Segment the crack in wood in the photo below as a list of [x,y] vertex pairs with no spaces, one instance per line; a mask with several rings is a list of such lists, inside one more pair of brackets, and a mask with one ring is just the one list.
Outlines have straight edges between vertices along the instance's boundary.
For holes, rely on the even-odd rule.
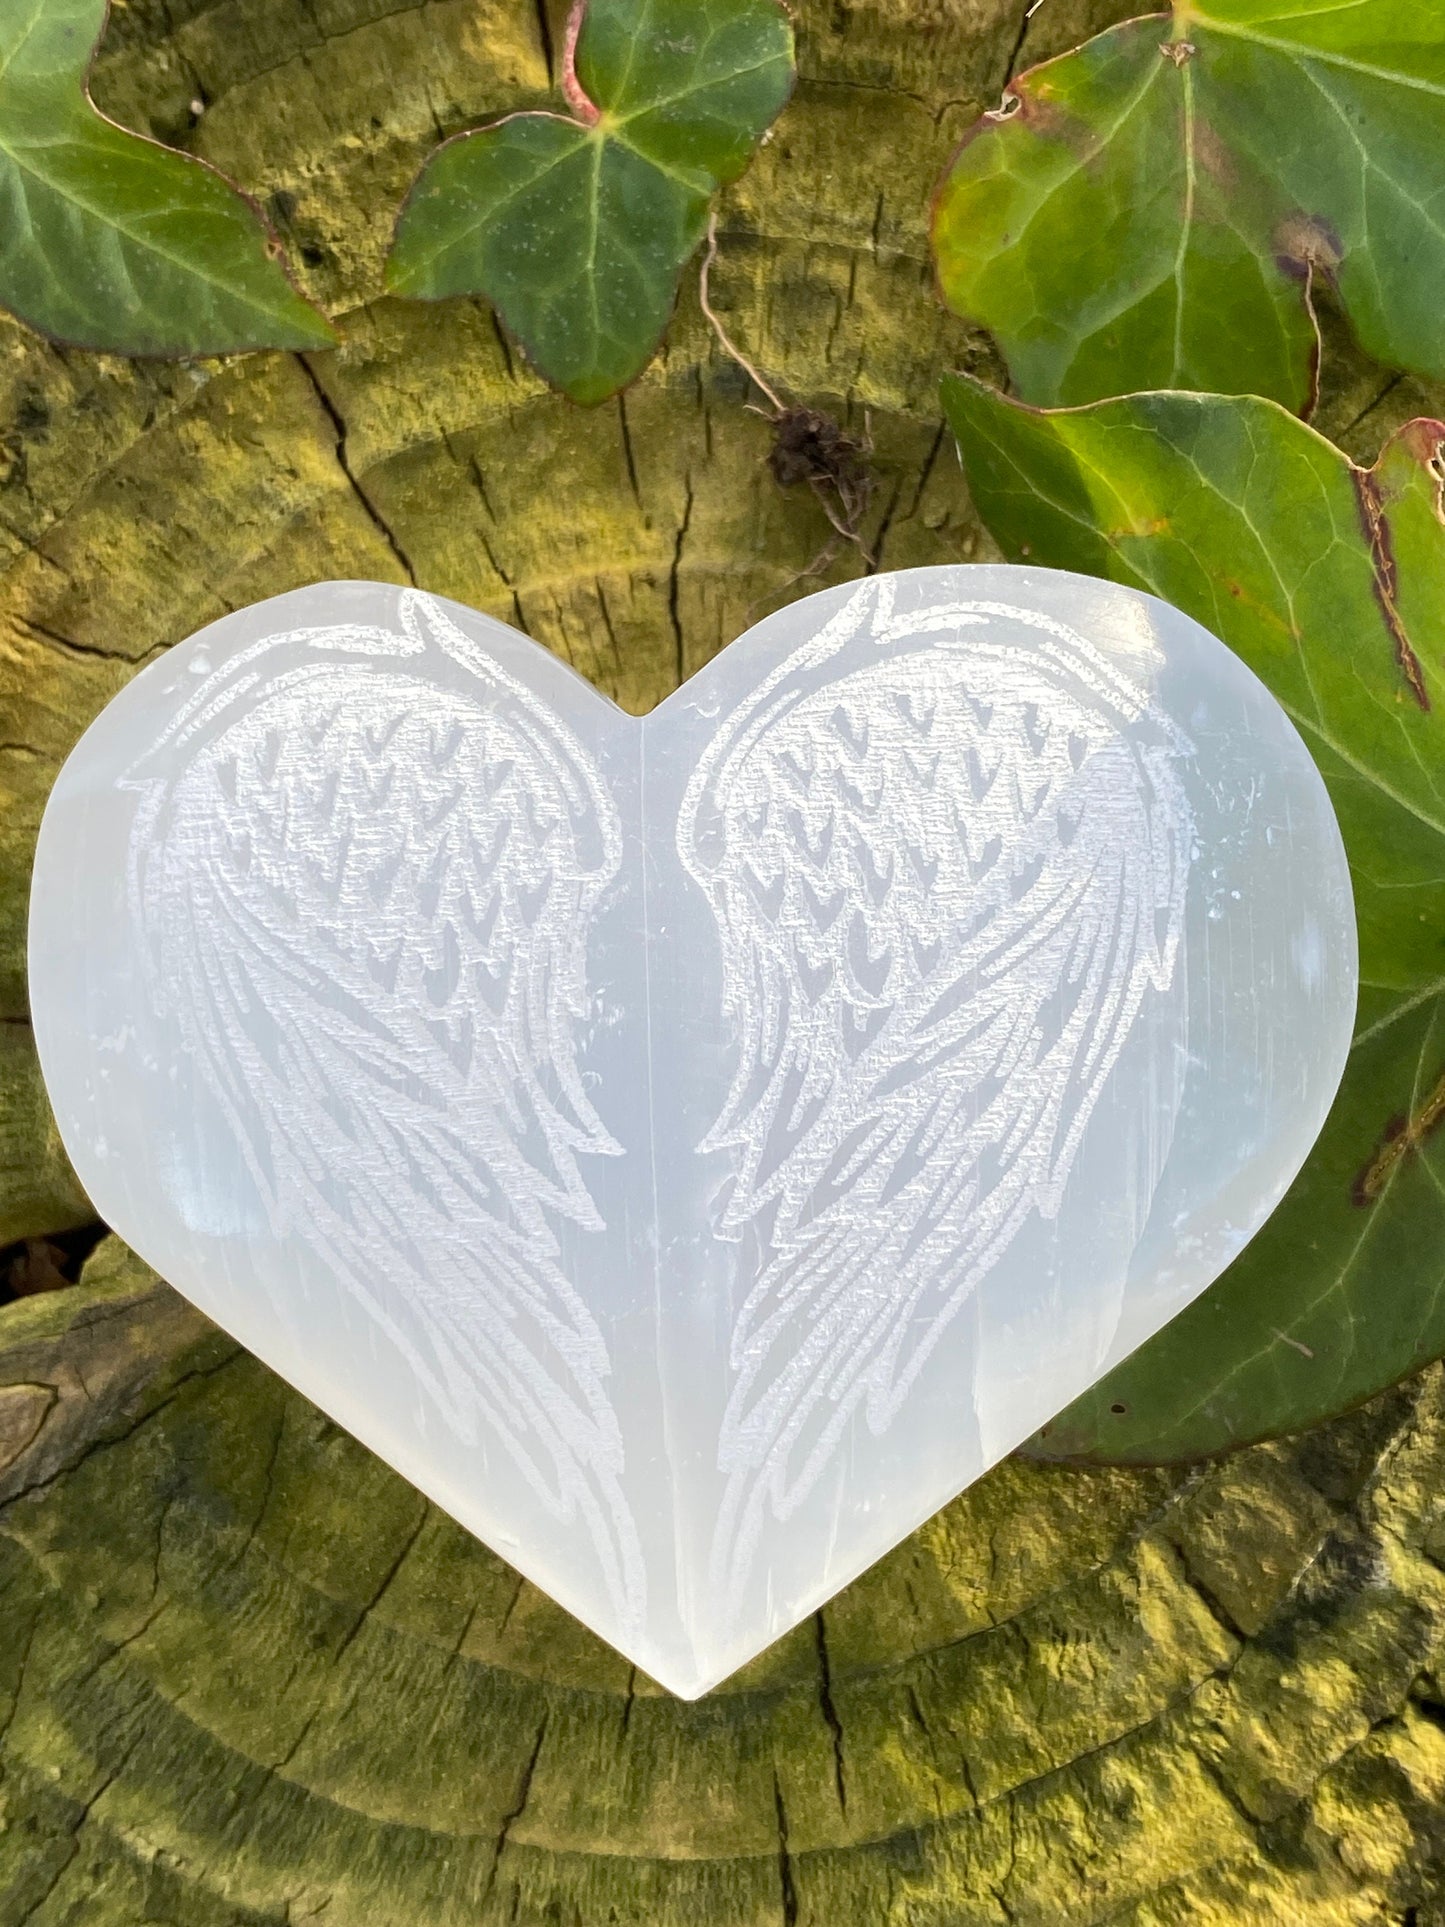
[[348,430],[343,417],[306,356],[298,353],[294,358],[305,374],[333,431],[335,460],[350,489],[373,525],[386,543],[409,583],[417,587],[417,575],[411,560],[392,527],[369,492],[365,489],[351,466],[348,451]]

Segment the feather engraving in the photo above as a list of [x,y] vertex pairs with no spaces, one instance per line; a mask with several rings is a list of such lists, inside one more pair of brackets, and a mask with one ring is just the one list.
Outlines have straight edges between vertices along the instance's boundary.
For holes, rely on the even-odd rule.
[[398,628],[337,625],[267,637],[214,670],[126,781],[142,798],[131,842],[131,907],[144,933],[152,993],[232,1132],[276,1233],[310,1251],[397,1349],[459,1440],[499,1444],[550,1516],[583,1521],[622,1624],[640,1625],[645,1606],[642,1550],[623,1488],[623,1442],[607,1387],[610,1363],[598,1325],[565,1273],[558,1228],[602,1229],[578,1159],[620,1153],[581,1085],[575,1032],[588,1010],[587,939],[595,908],[622,863],[619,815],[599,773],[562,721],[458,628],[430,597],[404,591]]
[[727,1153],[734,1174],[716,1209],[714,1232],[761,1254],[732,1333],[729,1393],[717,1456],[725,1487],[713,1542],[713,1580],[736,1604],[768,1516],[785,1521],[811,1492],[860,1406],[875,1435],[888,1428],[946,1327],[1032,1216],[1055,1216],[1084,1130],[1147,996],[1168,989],[1176,969],[1193,830],[1177,764],[1191,749],[1165,714],[1084,639],[1046,615],[969,600],[897,615],[891,583],[862,587],[815,638],[785,660],[719,730],[691,777],[678,824],[678,852],[715,916],[736,1065],[727,1097],[699,1151]]

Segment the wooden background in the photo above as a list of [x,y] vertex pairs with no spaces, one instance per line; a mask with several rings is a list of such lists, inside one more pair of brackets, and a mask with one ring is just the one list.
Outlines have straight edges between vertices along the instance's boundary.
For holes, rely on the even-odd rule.
[[[663,1695],[197,1316],[108,1238],[73,1287],[0,1305],[0,1927],[918,1927],[1445,1922],[1445,1382],[1438,1370],[1313,1434],[1204,1467],[1147,1470],[1004,1464],[810,1622],[699,1704]],[[374,298],[393,208],[438,133],[546,100],[562,23],[521,0],[131,0],[112,17],[95,94],[119,118],[208,155],[266,201],[309,288],[344,321],[339,351],[190,366],[124,363],[57,349],[0,320],[0,1242],[32,1240],[31,1278],[91,1217],[53,1137],[26,1020],[22,927],[33,833],[56,766],[90,718],[138,666],[222,611],[323,576],[409,579],[517,622],[639,712],[771,606],[862,566],[850,550],[802,582],[830,534],[818,505],[767,474],[768,428],[699,319],[692,272],[665,353],[621,401],[584,414],[545,390],[502,339],[484,303],[416,307]],[[723,210],[714,296],[735,335],[784,393],[872,431],[876,485],[868,532],[885,567],[989,556],[935,403],[943,365],[995,370],[987,345],[936,305],[924,242],[930,189],[958,136],[1019,65],[1063,48],[1125,10],[1044,0],[1025,30],[1021,0],[807,0],[797,97]],[[1322,424],[1358,456],[1432,400],[1331,345]]]

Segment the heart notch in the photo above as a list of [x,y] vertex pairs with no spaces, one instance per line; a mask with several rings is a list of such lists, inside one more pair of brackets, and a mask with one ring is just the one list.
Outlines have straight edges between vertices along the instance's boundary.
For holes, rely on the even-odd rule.
[[1058,572],[988,565],[908,571],[814,594],[760,623],[641,721],[626,715],[524,635],[454,603],[382,584],[325,583],[225,616],[140,673],[94,722],[62,770],[41,826],[30,925],[31,1010],[61,1136],[100,1215],[179,1290],[542,1588],[674,1693],[700,1695],[796,1624],[1150,1336],[1226,1267],[1280,1199],[1320,1130],[1346,1061],[1358,975],[1348,867],[1324,784],[1280,705],[1225,647],[1181,612],[1136,591]]

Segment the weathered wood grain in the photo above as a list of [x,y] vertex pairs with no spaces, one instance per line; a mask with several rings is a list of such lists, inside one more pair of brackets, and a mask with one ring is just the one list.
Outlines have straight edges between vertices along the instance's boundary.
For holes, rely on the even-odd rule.
[[[973,1927],[987,1923],[1323,1927],[1445,1919],[1445,1383],[1437,1371],[1314,1435],[1195,1470],[1099,1471],[1007,1463],[721,1692],[688,1706],[656,1690],[107,1242],[76,1289],[0,1308],[0,1927],[776,1927]],[[642,711],[770,606],[862,566],[846,549],[801,583],[828,543],[822,510],[767,475],[768,428],[703,324],[690,282],[664,354],[619,403],[584,414],[543,389],[478,304],[417,307],[375,299],[392,206],[437,132],[547,98],[562,21],[521,1],[132,0],[113,18],[95,89],[110,112],[207,154],[268,200],[310,289],[344,320],[338,351],[185,368],[67,354],[0,322],[0,1239],[62,1230],[86,1217],[41,1100],[24,1011],[23,924],[30,851],[48,783],[82,728],[134,669],[224,609],[328,575],[411,579],[525,625],[630,709]],[[878,485],[868,533],[886,567],[989,554],[939,425],[935,380],[943,364],[988,365],[988,346],[936,306],[924,239],[929,189],[954,141],[1020,57],[1058,49],[1125,9],[1044,0],[1021,43],[1023,0],[809,0],[800,15],[802,82],[772,141],[725,202],[715,296],[738,340],[787,394],[872,428]],[[1356,450],[1417,396],[1335,356],[1327,419]]]

